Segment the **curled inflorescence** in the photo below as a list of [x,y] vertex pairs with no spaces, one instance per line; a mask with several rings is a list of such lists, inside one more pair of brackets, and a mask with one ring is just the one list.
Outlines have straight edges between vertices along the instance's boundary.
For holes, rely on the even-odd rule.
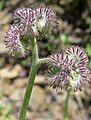
[[34,34],[35,35],[44,34],[49,32],[50,34],[51,29],[55,26],[56,20],[56,15],[54,11],[50,8],[49,7],[45,7],[41,6],[41,7],[35,9],[35,15],[34,13],[35,17],[34,15],[35,18],[33,22],[32,30]]
[[25,55],[25,50],[23,46],[20,41],[20,37],[21,33],[19,28],[17,26],[13,25],[11,25],[6,33],[5,39],[6,37],[5,42],[6,48],[8,48],[9,53],[12,55],[16,55],[22,57],[20,56],[24,57]]
[[78,89],[81,90],[83,86],[85,86],[89,80],[89,71],[87,67],[88,59],[88,58],[85,52],[84,51],[84,50],[77,46],[70,46],[72,47],[68,47],[64,52],[51,55],[49,58],[50,58],[49,65],[50,66],[46,78],[47,83],[52,87],[57,89],[60,88],[66,87],[68,91],[70,88],[70,90],[77,91]]
[[34,9],[26,8],[20,8],[14,11],[14,24],[10,26],[7,32],[5,38],[6,36],[5,42],[6,46],[8,49],[10,54],[14,55],[12,56],[17,55],[19,57],[23,57],[25,56],[27,52],[26,53],[27,49],[26,49],[28,46],[28,40],[27,43],[23,41],[22,37],[27,36],[28,36],[28,35],[33,37],[34,36],[39,36],[44,33],[45,35],[45,33],[49,33],[54,26],[55,26],[56,20],[56,15],[54,11],[50,8],[49,7],[45,7],[41,6],[42,7],[39,7],[33,10]]

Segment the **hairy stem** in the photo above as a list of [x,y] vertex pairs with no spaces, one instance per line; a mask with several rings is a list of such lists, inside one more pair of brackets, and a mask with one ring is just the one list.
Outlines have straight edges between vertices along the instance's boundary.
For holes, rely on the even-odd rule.
[[32,41],[32,51],[33,49],[32,55],[33,59],[32,57],[32,64],[31,69],[29,75],[29,79],[25,93],[23,101],[20,112],[19,119],[20,120],[26,120],[26,113],[28,108],[29,102],[31,95],[34,83],[34,80],[37,73],[37,71],[39,67],[42,63],[44,63],[48,62],[48,59],[47,58],[39,59],[38,54],[38,49],[37,45],[36,38]]
[[31,95],[34,83],[35,76],[36,76],[39,65],[37,64],[38,58],[38,49],[36,41],[36,40],[35,38],[32,42],[32,51],[33,49],[32,55],[33,59],[32,57],[32,64],[31,69],[29,75],[29,79],[25,93],[23,101],[20,112],[19,120],[25,120],[26,118],[26,114],[28,107],[29,102]]
[[67,95],[65,103],[64,112],[64,120],[69,120],[68,115],[68,104],[70,96],[70,90],[69,92],[68,90]]
[[50,58],[41,58],[43,59],[39,59],[37,62],[37,64],[47,63],[48,62]]

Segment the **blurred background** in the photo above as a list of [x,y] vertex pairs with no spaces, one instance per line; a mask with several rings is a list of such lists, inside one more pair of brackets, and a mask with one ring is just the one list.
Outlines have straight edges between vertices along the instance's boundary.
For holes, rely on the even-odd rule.
[[[5,33],[9,26],[9,24],[13,24],[13,13],[15,9],[22,6],[27,7],[35,8],[37,6],[42,5],[46,5],[52,7],[56,12],[59,20],[58,21],[59,25],[58,25],[57,29],[54,29],[54,35],[51,35],[49,39],[44,38],[38,43],[39,47],[39,56],[41,57],[45,57],[51,54],[61,50],[65,49],[66,46],[70,44],[73,45],[78,45],[84,48],[84,49],[87,53],[89,58],[89,62],[88,66],[91,71],[91,0],[0,0],[0,120],[18,120],[18,117],[21,103],[22,103],[24,93],[28,80],[29,68],[30,70],[31,64],[31,54],[25,58],[21,59],[12,58],[12,57],[7,54],[7,50],[5,49],[4,40]],[[27,120],[63,120],[63,118],[64,106],[67,92],[64,90],[58,90],[57,92],[48,86],[46,84],[44,76],[47,69],[47,65],[43,65],[38,71],[35,82],[31,100],[31,104],[28,109],[27,116]],[[70,99],[68,108],[69,120],[91,120],[91,83],[89,83],[87,87],[82,91],[80,92],[72,93],[72,95]]]

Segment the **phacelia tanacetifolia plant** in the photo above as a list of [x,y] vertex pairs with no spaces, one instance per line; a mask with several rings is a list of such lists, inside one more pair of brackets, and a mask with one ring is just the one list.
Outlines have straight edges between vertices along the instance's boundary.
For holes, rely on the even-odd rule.
[[[37,73],[37,71],[40,65],[44,63],[48,63],[49,67],[48,73],[46,75],[46,81],[50,86],[54,88],[59,89],[64,87],[69,91],[73,90],[74,91],[81,90],[83,86],[85,86],[88,80],[89,80],[88,76],[89,72],[88,67],[87,69],[88,58],[84,50],[77,46],[75,46],[67,47],[63,52],[59,53],[53,54],[46,58],[39,58],[38,54],[37,38],[44,36],[49,35],[54,27],[56,26],[57,20],[56,14],[52,9],[48,7],[41,6],[35,9],[25,8],[20,8],[14,11],[14,24],[10,26],[7,32],[6,31],[5,42],[6,47],[11,55],[14,56],[21,57],[25,57],[29,52],[28,46],[31,44],[32,48],[32,65],[29,74],[29,79],[25,93],[19,116],[19,120],[25,120],[26,118],[26,114],[28,107],[29,102],[33,87],[35,77]],[[67,114],[66,114],[64,119],[66,120]],[[67,101],[68,99],[70,97],[67,97]],[[67,110],[67,105],[66,108]]]

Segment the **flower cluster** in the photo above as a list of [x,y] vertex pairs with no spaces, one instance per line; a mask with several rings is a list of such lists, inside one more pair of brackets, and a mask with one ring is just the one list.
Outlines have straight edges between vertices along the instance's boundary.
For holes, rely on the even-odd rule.
[[56,15],[55,13],[51,8],[47,7],[40,6],[40,7],[33,10],[34,9],[26,8],[20,8],[14,11],[14,24],[10,26],[7,32],[5,38],[6,36],[5,42],[6,46],[9,50],[9,53],[13,55],[13,56],[16,55],[19,57],[24,57],[26,54],[26,47],[27,47],[29,46],[23,44],[27,44],[23,41],[22,37],[27,35],[28,36],[39,36],[44,33],[49,33],[54,26],[55,26],[56,20]]
[[60,88],[62,89],[62,87],[66,87],[68,91],[70,88],[70,90],[77,91],[78,89],[81,90],[83,86],[85,86],[87,82],[89,79],[89,71],[87,67],[88,59],[87,55],[86,54],[83,49],[82,49],[78,46],[73,46],[66,48],[66,50],[64,52],[51,55],[50,57],[49,66],[50,66],[46,78],[47,83],[52,87],[57,89]]
[[5,42],[6,48],[8,48],[10,54],[13,55],[17,54],[17,55],[25,57],[23,56],[25,56],[25,52],[23,47],[20,41],[20,30],[17,26],[13,25],[12,24],[9,28],[8,32],[6,32],[6,36],[4,37],[6,37]]
[[41,6],[41,7],[35,9],[35,15],[34,13],[35,17],[34,15],[35,18],[33,22],[32,30],[33,30],[34,35],[43,34],[44,33],[48,33],[49,32],[50,34],[51,28],[53,28],[55,26],[56,20],[56,15],[54,11],[50,8],[49,7],[45,7]]

